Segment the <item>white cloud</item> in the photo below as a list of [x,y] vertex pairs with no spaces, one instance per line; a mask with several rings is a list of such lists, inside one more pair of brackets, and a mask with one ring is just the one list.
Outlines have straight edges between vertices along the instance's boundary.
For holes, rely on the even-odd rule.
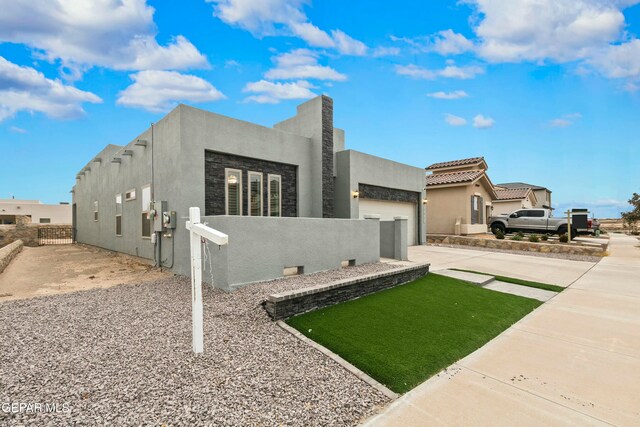
[[236,25],[250,32],[257,37],[282,35],[298,37],[313,47],[328,48],[334,48],[339,52],[346,55],[365,55],[368,49],[364,43],[354,39],[338,29],[330,31],[332,35],[312,24],[303,10],[303,6],[307,4],[309,0],[205,0],[209,3],[213,3],[214,15],[227,24]]
[[467,120],[461,117],[451,114],[445,114],[445,122],[450,125],[453,126],[464,126],[467,124]]
[[445,68],[436,70],[420,67],[414,64],[410,64],[408,65],[396,65],[395,69],[397,74],[404,75],[417,79],[423,79],[432,80],[438,77],[461,79],[471,79],[480,74],[484,74],[484,68],[477,66],[464,66],[460,67],[455,65],[447,65]]
[[448,92],[440,91],[427,94],[427,96],[438,99],[449,100],[454,100],[468,97],[469,95],[465,91],[461,90],[455,90],[457,91]]
[[576,120],[582,118],[582,114],[576,112],[576,113],[565,114],[561,117],[553,119],[549,123],[551,127],[561,128],[568,127],[574,124]]
[[621,9],[632,4],[638,3],[637,0],[623,2],[612,0],[523,0],[505,2],[501,0],[468,0],[467,3],[474,5],[480,17],[478,24],[474,29],[480,40],[478,52],[484,58],[490,61],[501,62],[542,61],[549,59],[560,62],[571,61],[588,57],[592,51],[620,38],[623,34],[625,19]]
[[0,15],[0,41],[24,44],[34,49],[38,56],[50,61],[60,60],[69,77],[79,77],[82,71],[92,66],[101,66],[121,70],[162,69],[182,69],[208,66],[206,57],[183,36],[177,36],[165,46],[159,45],[155,37],[156,27],[153,19],[154,9],[146,4],[146,0],[94,0],[87,2],[80,0],[53,0],[45,2],[26,0],[14,0],[3,6],[3,11]]
[[640,84],[637,83],[632,81],[628,81],[624,86],[623,89],[628,92],[636,92],[640,90]]
[[559,118],[550,121],[550,125],[553,127],[561,128],[570,126],[574,123],[570,120]]
[[439,71],[439,75],[443,77],[449,78],[464,79],[473,79],[477,75],[482,74],[485,72],[483,68],[478,66],[466,66],[460,67],[453,65],[448,65],[443,69]]
[[628,42],[616,45],[611,45],[597,52],[588,62],[600,72],[604,75],[611,78],[640,78],[640,39],[634,39]]
[[414,64],[407,65],[396,65],[395,70],[397,74],[412,77],[410,78],[432,80],[437,78],[438,74],[436,71],[420,67]]
[[247,83],[242,92],[257,94],[246,97],[245,101],[249,102],[264,103],[278,103],[282,100],[305,99],[309,99],[316,96],[310,89],[314,87],[308,82],[303,80],[295,82],[285,83],[277,83],[261,80],[260,81]]
[[59,119],[74,118],[84,115],[83,103],[102,103],[101,98],[90,92],[80,90],[72,86],[63,84],[58,80],[48,79],[40,72],[31,67],[21,66],[10,62],[0,56],[0,122],[14,116],[20,111],[35,112],[40,112],[50,117]]
[[24,134],[28,133],[28,131],[22,128],[20,128],[16,126],[12,126],[9,128],[11,132],[22,134]]
[[129,107],[141,108],[154,112],[164,112],[174,107],[180,102],[191,102],[195,103],[220,100],[226,97],[208,82],[201,78],[191,75],[182,74],[174,71],[159,71],[149,70],[136,73],[130,76],[134,83],[119,93],[117,104]]
[[495,123],[494,119],[479,114],[474,117],[473,121],[473,125],[475,128],[482,129],[487,129],[492,127]]
[[347,80],[347,76],[338,72],[334,69],[330,67],[318,64],[318,53],[306,49],[297,49],[290,52],[281,54],[273,58],[276,64],[276,68],[270,70],[265,73],[265,78],[273,80],[302,79],[311,79],[341,81]]
[[429,51],[430,49],[444,56],[451,55],[457,55],[468,51],[472,51],[474,48],[473,42],[465,37],[463,34],[456,33],[450,29],[441,31],[434,35],[430,43]]
[[340,30],[333,30],[332,34],[337,50],[341,53],[347,55],[362,56],[366,54],[368,49],[366,45],[359,41],[354,39],[346,34]]
[[396,56],[400,54],[400,48],[396,47],[388,47],[380,46],[373,49],[372,56],[377,57],[392,56]]
[[456,55],[475,50],[474,42],[463,35],[448,29],[436,33],[431,35],[412,37],[404,37],[390,36],[391,40],[396,42],[403,43],[409,46],[411,52],[416,53],[435,52],[443,56]]

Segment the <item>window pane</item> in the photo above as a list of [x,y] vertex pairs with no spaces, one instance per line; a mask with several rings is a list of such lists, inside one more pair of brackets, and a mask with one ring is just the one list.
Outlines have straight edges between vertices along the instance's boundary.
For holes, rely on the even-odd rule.
[[250,174],[250,216],[262,216],[262,176],[257,174]]
[[280,176],[274,176],[270,177],[269,192],[270,216],[281,216],[280,208],[281,204]]
[[117,217],[116,215],[116,235],[122,235],[122,218],[119,214]]
[[151,235],[151,222],[149,218],[148,220],[147,213],[142,213],[142,236],[145,237],[150,237]]
[[142,211],[148,211],[150,206],[151,198],[151,190],[150,186],[147,186],[142,188]]
[[227,215],[241,215],[241,177],[239,172],[235,171],[229,171],[226,178],[227,186]]
[[121,215],[122,213],[122,196],[123,195],[119,194],[117,195],[116,196],[116,215]]

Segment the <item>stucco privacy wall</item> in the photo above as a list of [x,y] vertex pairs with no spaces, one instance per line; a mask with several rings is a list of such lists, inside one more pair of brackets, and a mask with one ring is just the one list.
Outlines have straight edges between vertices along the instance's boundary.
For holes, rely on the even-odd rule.
[[336,160],[337,174],[335,190],[336,194],[336,203],[335,207],[336,217],[343,218],[359,218],[359,199],[351,196],[352,191],[358,189],[360,184],[365,184],[393,189],[404,190],[416,193],[418,227],[416,227],[419,237],[416,241],[420,244],[425,244],[426,217],[423,204],[421,200],[425,198],[425,174],[424,169],[410,166],[356,151],[352,150],[347,150],[336,153]]
[[[379,221],[365,220],[298,218],[216,216],[211,216],[200,219],[203,223],[230,236],[228,245],[220,247],[210,243],[208,252],[213,270],[214,286],[228,289],[232,286],[282,277],[284,267],[304,267],[304,274],[314,272],[340,268],[342,261],[355,260],[356,265],[379,261],[380,247]],[[211,274],[208,262],[204,262],[203,271],[203,280],[210,281]]]
[[407,219],[406,217],[398,217],[391,221],[380,221],[380,257],[391,258],[399,260],[408,260]]

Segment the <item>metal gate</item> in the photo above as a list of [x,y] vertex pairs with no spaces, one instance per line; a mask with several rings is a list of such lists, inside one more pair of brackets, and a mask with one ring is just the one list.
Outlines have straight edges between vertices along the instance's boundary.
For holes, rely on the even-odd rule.
[[73,229],[72,225],[61,225],[57,226],[52,226],[38,227],[38,245],[48,245],[69,244],[73,243]]

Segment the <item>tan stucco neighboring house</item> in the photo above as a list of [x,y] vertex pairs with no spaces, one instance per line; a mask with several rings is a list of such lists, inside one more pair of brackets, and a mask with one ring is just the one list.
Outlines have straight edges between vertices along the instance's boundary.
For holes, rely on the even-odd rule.
[[517,210],[525,208],[532,208],[537,207],[538,201],[534,192],[531,187],[517,188],[503,188],[496,186],[495,191],[496,197],[493,201],[493,216],[498,216],[504,214],[510,214]]
[[492,200],[496,198],[493,185],[486,173],[488,167],[483,157],[476,157],[466,159],[437,163],[430,165],[425,169],[431,173],[426,176],[427,204],[427,234],[460,234],[465,235],[483,233],[487,232],[487,219],[492,213]]
[[16,224],[16,216],[29,216],[34,223],[72,224],[72,207],[67,203],[61,203],[56,205],[50,204],[45,204],[37,200],[0,199],[0,224]]
[[551,208],[551,195],[552,191],[545,187],[540,186],[526,183],[522,182],[512,182],[508,183],[495,184],[496,188],[505,189],[513,189],[530,188],[534,194],[536,199],[535,204],[531,207],[538,208]]

